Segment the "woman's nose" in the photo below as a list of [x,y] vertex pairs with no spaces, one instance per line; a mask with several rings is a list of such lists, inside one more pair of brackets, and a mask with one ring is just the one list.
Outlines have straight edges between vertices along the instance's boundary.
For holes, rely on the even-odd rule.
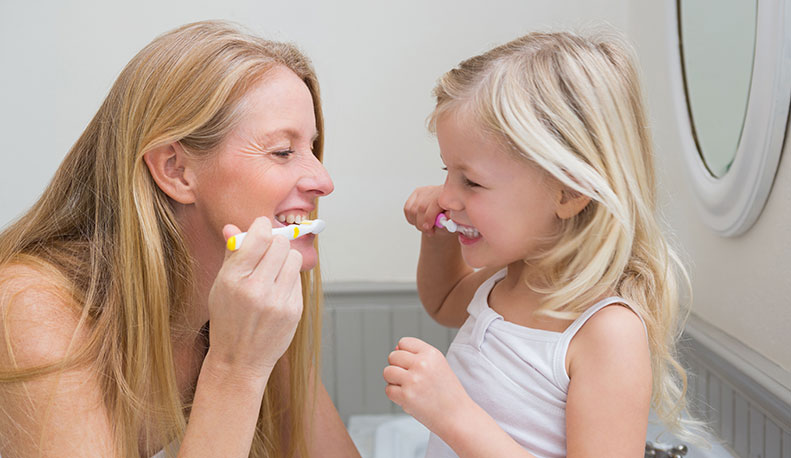
[[320,161],[315,156],[311,155],[310,162],[307,167],[306,172],[297,183],[298,189],[302,192],[314,193],[318,196],[324,196],[330,194],[334,189],[334,185],[326,169]]

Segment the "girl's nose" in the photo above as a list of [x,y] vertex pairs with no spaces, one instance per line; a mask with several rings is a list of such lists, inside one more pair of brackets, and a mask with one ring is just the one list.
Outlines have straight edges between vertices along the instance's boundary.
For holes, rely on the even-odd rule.
[[444,210],[460,211],[464,208],[460,200],[456,197],[456,193],[453,192],[452,186],[449,182],[447,177],[441,188],[440,194],[438,198],[438,203]]
[[324,196],[332,193],[334,189],[334,185],[326,169],[320,161],[316,157],[311,154],[310,162],[307,167],[306,173],[301,177],[297,184],[298,188],[301,192],[313,193],[317,196]]

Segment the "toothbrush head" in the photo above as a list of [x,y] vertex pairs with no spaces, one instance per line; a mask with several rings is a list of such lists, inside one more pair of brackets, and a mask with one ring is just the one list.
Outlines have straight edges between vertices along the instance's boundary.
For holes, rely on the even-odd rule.
[[311,221],[303,221],[303,225],[307,223],[309,224],[308,229],[310,233],[317,234],[323,231],[326,227],[326,222],[320,219],[316,219]]
[[326,223],[320,219],[314,220],[305,220],[299,223],[291,224],[284,227],[276,228],[272,231],[273,235],[283,235],[290,240],[292,240],[307,234],[317,234],[324,230]]
[[440,228],[444,228],[452,233],[457,231],[458,227],[456,223],[450,219],[443,213],[439,213],[435,220],[435,226]]

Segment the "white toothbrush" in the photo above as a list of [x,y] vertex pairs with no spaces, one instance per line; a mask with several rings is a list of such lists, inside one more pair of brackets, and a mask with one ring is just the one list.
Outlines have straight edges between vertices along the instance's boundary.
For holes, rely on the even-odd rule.
[[[319,218],[314,220],[306,220],[296,224],[292,224],[282,227],[272,229],[272,235],[283,235],[289,240],[293,240],[304,235],[311,234],[317,234],[324,230],[326,223]],[[240,248],[247,233],[245,232],[233,236],[228,239],[226,247],[230,251],[235,251]]]
[[441,228],[445,228],[447,231],[452,233],[458,231],[458,225],[443,213],[439,213],[435,220],[435,226]]

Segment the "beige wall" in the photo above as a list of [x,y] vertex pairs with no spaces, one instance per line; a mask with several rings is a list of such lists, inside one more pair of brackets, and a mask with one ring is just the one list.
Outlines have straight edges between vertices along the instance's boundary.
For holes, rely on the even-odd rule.
[[430,91],[438,75],[461,59],[530,30],[567,27],[580,28],[606,21],[629,32],[640,52],[659,159],[663,206],[691,265],[695,296],[694,313],[789,371],[791,362],[791,160],[786,152],[765,211],[753,229],[739,238],[723,239],[706,228],[698,217],[691,188],[685,179],[668,78],[666,3],[662,1],[595,0],[543,1],[504,0],[487,4],[475,0],[407,1],[379,5],[361,0],[337,2],[268,3],[251,0],[233,0],[222,4],[209,0],[160,2],[153,0],[113,5],[97,0],[69,0],[44,6],[27,2],[0,2],[0,84],[3,88],[0,104],[0,227],[6,224],[34,201],[98,106],[124,63],[155,35],[184,22],[208,18],[229,18],[271,38],[295,41],[314,59],[322,84],[327,120],[327,166],[336,181],[336,191],[321,207],[329,225],[321,244],[326,281],[413,281],[419,237],[404,223],[400,208],[413,187],[442,179],[435,141],[424,130],[424,120],[431,107]]
[[427,133],[424,122],[433,105],[431,94],[436,79],[462,59],[535,29],[587,26],[607,21],[620,29],[626,28],[626,0],[499,0],[493,3],[476,0],[400,0],[392,3],[363,0],[268,2],[257,0],[191,0],[108,2],[101,0],[68,0],[46,3],[0,1],[0,159],[0,227],[4,225],[30,205],[49,180],[65,153],[91,118],[124,64],[154,36],[178,25],[199,19],[222,18],[238,21],[265,37],[296,42],[313,60],[322,86],[326,124],[326,165],[336,184],[335,192],[321,203],[321,214],[329,226],[321,237],[323,270],[326,281],[388,281],[413,282],[419,242],[418,233],[405,223],[401,206],[415,186],[441,182],[444,177],[435,140]]
[[640,2],[640,8],[631,7],[629,33],[638,49],[648,98],[659,167],[662,207],[690,264],[694,298],[693,313],[738,340],[776,364],[787,374],[791,374],[791,156],[786,145],[769,199],[757,223],[744,235],[734,238],[722,238],[706,227],[698,215],[693,190],[688,181],[681,154],[682,148],[678,130],[669,75],[669,60],[668,2]]

